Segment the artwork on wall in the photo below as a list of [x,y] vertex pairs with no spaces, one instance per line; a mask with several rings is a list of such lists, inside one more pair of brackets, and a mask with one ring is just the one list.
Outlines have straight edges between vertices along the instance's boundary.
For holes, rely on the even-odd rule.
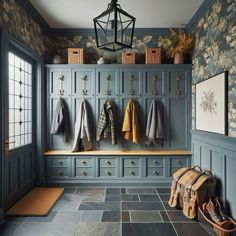
[[216,75],[206,80],[200,82],[196,84],[196,129],[211,132],[227,135],[228,115],[227,117],[228,111],[228,93],[227,89],[228,81],[228,74],[226,71]]

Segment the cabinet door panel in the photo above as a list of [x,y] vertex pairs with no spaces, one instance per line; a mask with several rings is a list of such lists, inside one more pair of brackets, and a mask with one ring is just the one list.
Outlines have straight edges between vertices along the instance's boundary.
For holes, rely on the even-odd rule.
[[97,70],[96,76],[96,90],[97,96],[101,96],[104,97],[109,96],[113,97],[115,96],[119,96],[119,91],[118,74],[119,76],[118,70],[106,69],[108,70]]
[[164,74],[166,74],[165,70],[159,69],[161,70],[151,70],[151,69],[144,72],[144,95],[150,96],[151,95],[156,95],[156,96],[165,94],[166,92],[166,79],[165,81],[166,75]]
[[86,97],[90,97],[94,96],[95,92],[95,70],[93,69],[82,69],[78,70],[73,70],[72,75],[73,75],[72,80],[72,94],[73,94],[80,97],[83,96],[86,98]]
[[174,95],[176,96],[178,92],[180,96],[182,95],[186,95],[188,92],[188,79],[190,79],[191,78],[188,71],[182,70],[171,70],[168,72],[169,86],[169,94]]
[[[69,96],[67,95],[71,94],[71,70],[56,69],[52,69],[49,71],[50,83],[50,90],[49,91],[50,95],[59,95],[59,90],[62,89],[63,91],[63,96]],[[62,78],[62,81],[59,79]]]
[[131,95],[138,96],[142,94],[142,88],[141,71],[129,70],[121,70],[120,75],[121,73],[120,88],[120,95],[123,96],[127,96]]
[[169,128],[170,146],[171,148],[182,149],[186,149],[188,148],[188,144],[190,137],[189,130],[189,126],[188,121],[189,123],[188,114],[188,103],[187,98],[173,98],[169,100]]

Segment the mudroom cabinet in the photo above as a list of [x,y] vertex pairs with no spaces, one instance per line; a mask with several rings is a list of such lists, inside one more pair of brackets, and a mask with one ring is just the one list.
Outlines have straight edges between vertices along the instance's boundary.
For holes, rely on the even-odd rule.
[[[179,168],[191,165],[190,139],[191,115],[191,65],[111,65],[46,65],[47,71],[47,146],[45,154],[46,175],[48,183],[58,182],[69,183],[138,183],[142,182],[155,183],[170,183],[172,173]],[[79,105],[84,98],[88,102],[94,150],[89,152],[82,151],[75,153],[70,152],[73,140],[73,130]],[[145,146],[145,130],[147,117],[150,105],[153,99],[160,101],[163,107],[163,123],[165,135],[164,144],[160,146]],[[114,112],[117,134],[117,145],[112,145],[110,139],[95,142],[96,126],[101,108],[106,99],[111,100]],[[64,143],[63,136],[50,134],[50,128],[57,103],[61,96],[67,103],[70,117],[71,137],[70,142]],[[134,144],[123,139],[121,133],[122,124],[126,105],[130,99],[134,100],[137,109],[140,137],[140,144]]]

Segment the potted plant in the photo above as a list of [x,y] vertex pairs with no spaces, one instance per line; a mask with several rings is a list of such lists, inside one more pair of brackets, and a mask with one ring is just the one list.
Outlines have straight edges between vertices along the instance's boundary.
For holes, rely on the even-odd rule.
[[174,64],[182,64],[183,62],[183,53],[185,53],[191,50],[193,46],[193,36],[191,35],[186,34],[183,29],[184,28],[180,28],[178,32],[174,31],[175,30],[170,29],[170,35],[164,36],[160,36],[159,39],[158,45],[166,51],[168,56],[169,56],[172,58],[174,58]]

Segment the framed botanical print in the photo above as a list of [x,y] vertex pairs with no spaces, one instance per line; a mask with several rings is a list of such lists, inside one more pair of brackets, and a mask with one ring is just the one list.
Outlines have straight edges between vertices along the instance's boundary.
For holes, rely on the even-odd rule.
[[196,84],[196,129],[211,132],[227,135],[228,129],[228,88],[228,74],[226,71],[216,75],[206,80],[200,82]]

